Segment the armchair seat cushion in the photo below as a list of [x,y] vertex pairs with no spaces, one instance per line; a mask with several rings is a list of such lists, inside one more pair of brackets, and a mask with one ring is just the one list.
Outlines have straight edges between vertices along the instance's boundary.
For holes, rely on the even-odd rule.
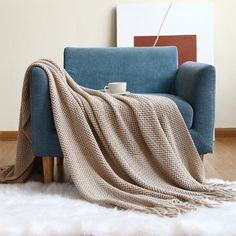
[[170,94],[162,93],[145,93],[140,95],[151,96],[163,96],[168,98],[175,102],[186,124],[188,129],[190,129],[192,127],[193,121],[193,109],[191,105],[182,98],[178,96]]

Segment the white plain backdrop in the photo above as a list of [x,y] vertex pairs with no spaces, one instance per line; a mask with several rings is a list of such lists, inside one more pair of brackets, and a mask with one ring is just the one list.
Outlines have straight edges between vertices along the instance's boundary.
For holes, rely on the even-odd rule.
[[[165,3],[169,5],[170,1],[162,0],[86,0],[20,0],[0,0],[0,131],[9,130],[17,130],[22,86],[24,73],[28,65],[34,61],[41,58],[48,58],[54,60],[61,65],[63,61],[63,49],[67,46],[90,47],[103,47],[116,46],[116,18],[115,9],[118,4],[123,3]],[[236,19],[235,8],[236,10],[236,1],[232,0],[223,1],[221,0],[198,1],[194,0],[176,0],[175,3],[204,2],[209,2],[213,3],[215,8],[214,27],[214,60],[217,72],[216,118],[216,127],[236,127],[236,95],[235,91],[236,85],[236,68],[235,64],[236,46],[236,27],[234,26]]]

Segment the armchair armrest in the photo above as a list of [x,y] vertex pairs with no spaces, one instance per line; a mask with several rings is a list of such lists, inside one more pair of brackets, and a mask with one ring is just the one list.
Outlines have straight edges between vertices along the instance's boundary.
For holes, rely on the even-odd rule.
[[44,70],[38,67],[33,67],[31,71],[30,78],[30,90],[31,112],[32,136],[32,143],[33,155],[36,156],[63,156],[58,139],[53,119],[53,115],[50,100],[49,88],[49,84],[47,75]]
[[202,141],[202,145],[208,148],[208,152],[212,152],[213,140],[214,127],[215,115],[215,70],[214,66],[206,64],[194,62],[186,62],[179,68],[176,79],[175,84],[175,94],[185,99],[192,107],[194,111],[193,125],[190,132],[197,133]]

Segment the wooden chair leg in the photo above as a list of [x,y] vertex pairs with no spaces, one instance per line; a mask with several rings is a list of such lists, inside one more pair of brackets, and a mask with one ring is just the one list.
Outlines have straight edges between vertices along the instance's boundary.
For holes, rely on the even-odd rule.
[[43,175],[44,183],[50,183],[54,181],[54,157],[46,156],[42,158],[43,162]]
[[201,160],[203,161],[204,159],[204,155],[200,155]]
[[64,158],[60,157],[56,157],[56,160],[57,166],[62,166],[63,164],[63,162]]
[[63,157],[55,157],[56,161],[56,166],[55,177],[57,182],[64,182],[65,177],[64,174],[65,174],[64,171],[63,163],[64,159]]

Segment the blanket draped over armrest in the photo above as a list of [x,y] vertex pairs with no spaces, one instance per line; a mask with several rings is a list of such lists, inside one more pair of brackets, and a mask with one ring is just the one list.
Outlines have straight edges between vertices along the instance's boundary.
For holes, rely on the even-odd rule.
[[164,216],[175,216],[201,206],[211,207],[224,200],[235,200],[236,193],[222,186],[213,186],[204,183],[204,170],[203,165],[182,117],[176,105],[167,98],[156,96],[141,96],[133,94],[127,96],[113,95],[79,86],[65,71],[49,60],[41,60],[32,64],[27,70],[23,86],[16,161],[15,166],[0,169],[0,183],[10,183],[23,182],[31,175],[34,159],[31,146],[31,133],[29,77],[32,67],[36,66],[44,69],[48,76],[51,102],[55,124],[63,154],[67,161],[70,174],[75,185],[81,197],[89,201],[108,207],[118,206],[118,208],[139,210]]

